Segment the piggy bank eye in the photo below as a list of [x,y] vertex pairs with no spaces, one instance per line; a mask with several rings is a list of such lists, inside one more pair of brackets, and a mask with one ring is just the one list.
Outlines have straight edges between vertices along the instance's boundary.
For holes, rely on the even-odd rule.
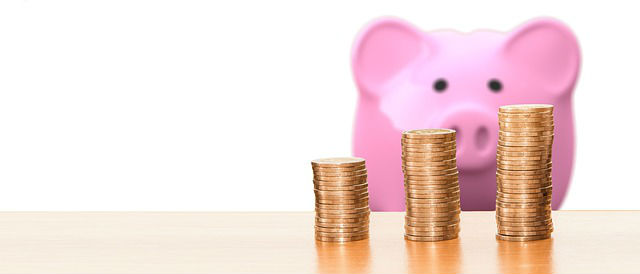
[[436,92],[441,93],[445,91],[448,85],[447,81],[444,79],[440,78],[435,81],[433,85],[433,88]]
[[488,85],[489,89],[496,93],[500,92],[502,89],[502,84],[499,80],[495,79],[491,79],[488,83]]

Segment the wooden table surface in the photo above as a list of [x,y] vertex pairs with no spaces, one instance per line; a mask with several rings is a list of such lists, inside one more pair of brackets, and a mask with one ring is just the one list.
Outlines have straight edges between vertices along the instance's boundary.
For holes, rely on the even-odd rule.
[[462,212],[460,239],[431,243],[410,242],[403,239],[403,213],[373,213],[371,217],[371,239],[343,244],[316,242],[313,237],[313,213],[218,213],[196,212],[68,212],[61,213],[31,212],[0,213],[0,273],[290,273],[452,273],[456,272],[471,273],[640,273],[640,211],[559,211],[553,213],[555,229],[552,239],[523,243],[496,241],[495,236],[494,212]]

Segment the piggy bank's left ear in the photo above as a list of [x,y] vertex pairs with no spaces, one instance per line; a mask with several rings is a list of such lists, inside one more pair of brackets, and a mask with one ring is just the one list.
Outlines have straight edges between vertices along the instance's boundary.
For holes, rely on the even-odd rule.
[[426,46],[420,31],[409,24],[401,20],[390,18],[383,18],[370,23],[361,33],[355,43],[352,54],[352,67],[355,79],[360,89],[364,94],[376,97],[383,95],[384,89],[381,87],[401,71],[418,56],[424,53]]
[[560,22],[552,19],[537,19],[523,25],[514,31],[504,44],[503,53],[509,63],[517,68],[548,91],[560,95],[571,91],[579,72],[580,62],[580,52],[577,40],[569,28]]

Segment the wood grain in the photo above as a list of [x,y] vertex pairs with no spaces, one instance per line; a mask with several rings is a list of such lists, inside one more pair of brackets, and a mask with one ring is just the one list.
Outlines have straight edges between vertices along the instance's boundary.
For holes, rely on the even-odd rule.
[[371,219],[371,239],[344,244],[320,243],[313,240],[313,213],[217,213],[195,212],[66,212],[62,213],[30,212],[0,213],[0,273],[290,273],[552,273],[639,273],[640,267],[640,211],[559,211],[553,213],[555,229],[552,239],[525,243],[500,242],[495,240],[494,212],[462,212],[460,239],[433,243],[410,242],[403,239],[403,213],[373,213]]

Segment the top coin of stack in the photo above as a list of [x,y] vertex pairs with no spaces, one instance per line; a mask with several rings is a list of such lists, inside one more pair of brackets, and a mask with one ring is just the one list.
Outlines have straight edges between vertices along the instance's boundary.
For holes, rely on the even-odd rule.
[[369,213],[367,172],[364,159],[352,157],[332,158],[318,159],[311,162],[314,176],[315,209],[316,213],[315,224],[315,238],[320,241],[341,242],[360,240],[369,238]]
[[404,131],[402,137],[402,157],[406,199],[405,234],[405,239],[416,241],[439,241],[457,238],[459,230],[460,197],[456,159],[456,131],[448,129],[425,129]]
[[553,230],[551,215],[552,182],[551,177],[551,157],[554,132],[553,105],[532,104],[530,105],[511,105],[499,107],[499,124],[500,128],[497,151],[497,188],[496,205],[497,239],[512,241],[529,241],[549,238]]

